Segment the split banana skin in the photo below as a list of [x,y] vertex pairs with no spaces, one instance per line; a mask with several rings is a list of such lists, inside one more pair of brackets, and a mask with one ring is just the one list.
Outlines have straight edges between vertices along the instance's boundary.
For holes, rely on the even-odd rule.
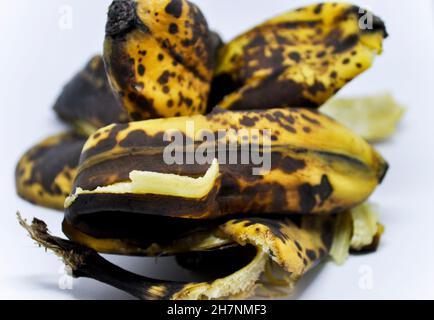
[[[103,56],[95,56],[83,70],[66,85],[54,108],[60,118],[71,125],[73,131],[46,139],[28,151],[20,160],[16,169],[17,192],[23,198],[35,204],[65,211],[63,230],[69,241],[51,235],[43,221],[36,219],[30,225],[19,216],[19,221],[35,241],[59,255],[78,277],[89,277],[121,289],[140,299],[204,299],[243,298],[254,294],[271,296],[291,286],[308,271],[329,257],[342,264],[350,252],[376,251],[383,230],[375,209],[365,202],[387,174],[388,164],[364,138],[376,141],[390,137],[404,110],[392,101],[381,111],[388,130],[370,116],[377,110],[374,98],[362,109],[363,102],[329,102],[323,110],[322,105],[347,83],[371,66],[376,55],[381,53],[383,40],[387,35],[384,23],[374,15],[372,28],[362,29],[359,24],[361,10],[355,6],[342,3],[324,3],[301,8],[272,18],[225,44],[216,33],[210,30],[198,6],[184,0],[124,0],[115,2],[109,7]],[[254,176],[252,164],[230,164],[214,156],[205,164],[166,164],[163,154],[171,142],[162,139],[167,131],[176,131],[193,144],[193,150],[181,149],[184,159],[199,148],[195,137],[205,133],[218,139],[212,154],[217,155],[228,136],[220,137],[218,131],[240,132],[245,129],[271,130],[269,149],[271,164],[269,170]],[[214,274],[209,280],[190,283],[151,279],[122,269],[105,260],[99,253],[148,256],[175,255],[182,266],[200,274]],[[247,145],[264,151],[266,146],[259,136],[238,137],[236,155]],[[194,131],[185,129],[191,124]]]

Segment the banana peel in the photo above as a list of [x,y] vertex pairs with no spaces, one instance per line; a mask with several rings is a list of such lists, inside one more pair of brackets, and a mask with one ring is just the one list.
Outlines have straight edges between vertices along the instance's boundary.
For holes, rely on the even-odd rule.
[[109,85],[103,61],[101,55],[95,55],[87,64],[63,89],[53,107],[59,118],[74,127],[71,132],[63,133],[47,138],[35,145],[21,157],[16,167],[15,178],[16,189],[19,196],[26,200],[38,205],[58,210],[63,210],[65,198],[69,195],[72,189],[72,183],[76,174],[82,148],[86,141],[88,136],[93,134],[99,128],[114,123],[123,123],[128,121],[128,115],[124,108],[120,106],[112,92]]
[[[66,265],[70,267],[74,276],[91,278],[108,284],[125,291],[138,298],[148,300],[160,299],[189,300],[245,298],[260,292],[269,296],[281,289],[291,287],[304,275],[321,262],[326,260],[335,246],[341,245],[333,243],[339,234],[360,234],[364,229],[358,229],[358,223],[346,225],[336,222],[341,215],[317,217],[310,216],[296,217],[288,217],[280,219],[246,218],[231,220],[207,231],[208,236],[202,245],[195,233],[180,242],[197,244],[183,253],[179,244],[173,243],[171,248],[162,249],[157,255],[171,253],[178,254],[178,261],[186,261],[185,254],[204,258],[207,267],[212,265],[219,270],[219,275],[206,282],[198,282],[186,283],[153,279],[138,275],[122,269],[105,260],[94,250],[71,241],[52,236],[44,222],[35,218],[30,226],[18,213],[19,223],[26,229],[33,240],[62,258]],[[182,265],[191,270],[204,272],[204,264],[190,263]],[[370,234],[371,245],[378,245],[375,235]],[[212,250],[208,242],[211,237],[217,240]],[[345,216],[352,218],[351,213]],[[222,266],[221,261],[227,261]],[[218,269],[228,269],[228,265],[230,271]]]
[[104,58],[107,68],[108,77],[115,93],[133,120],[143,120],[153,118],[181,116],[205,113],[206,109],[214,65],[215,51],[221,43],[215,33],[211,32],[203,15],[197,6],[186,0],[125,0],[113,2],[109,9],[104,48]]
[[[213,81],[210,107],[216,106],[231,110],[246,110],[282,107],[298,107],[317,108],[335,94],[346,84],[371,66],[376,55],[381,54],[383,39],[387,37],[387,31],[381,19],[369,12],[351,4],[330,2],[307,6],[275,17],[255,27],[226,44],[219,52]],[[363,19],[363,15],[372,15],[372,25],[362,28],[360,23]]]
[[[186,283],[156,280],[134,274],[115,266],[100,256],[96,251],[67,240],[61,239],[50,235],[45,224],[36,218],[30,226],[19,217],[21,225],[27,229],[31,237],[39,244],[60,256],[71,269],[74,277],[86,277],[101,281],[125,291],[140,299],[173,299],[177,300],[194,299],[210,299],[229,298],[242,294],[247,295],[252,294],[267,264],[270,259],[283,268],[291,279],[296,280],[327,256],[327,242],[333,230],[332,217],[324,217],[310,221],[306,221],[304,226],[298,226],[289,219],[278,222],[271,220],[242,219],[230,221],[220,227],[215,231],[217,236],[233,241],[239,241],[239,249],[253,251],[252,259],[240,269],[224,277],[206,282]],[[303,220],[310,220],[306,216]]]
[[[307,109],[286,108],[252,112],[222,111],[206,116],[181,117],[152,120],[110,126],[99,130],[88,140],[83,148],[80,163],[72,192],[65,203],[64,232],[76,241],[74,229],[94,238],[123,240],[141,244],[145,249],[155,237],[161,237],[155,226],[169,224],[169,218],[177,218],[177,228],[169,233],[174,237],[185,228],[204,225],[209,221],[237,214],[319,214],[338,213],[349,209],[365,201],[385,176],[388,165],[372,146],[343,126],[318,112]],[[230,133],[211,145],[211,139],[205,142],[210,148],[201,149],[198,141],[199,133],[211,137],[218,137],[218,132],[229,127],[238,130],[254,128],[259,130],[273,128],[268,147],[265,139],[252,136],[235,135],[237,143],[231,151],[241,159],[240,151],[252,147],[258,150],[265,150],[263,155],[269,159],[269,171],[261,171],[255,176],[255,165],[250,161],[246,164],[232,164],[228,158],[215,160],[221,154],[226,154]],[[168,163],[166,157],[172,141],[162,139],[167,129],[178,130],[182,141],[191,141],[191,151],[181,144],[177,151],[186,159],[191,152],[204,151],[213,163]],[[116,245],[108,252],[116,253]],[[137,226],[149,226],[145,231]]]
[[86,138],[75,133],[69,132],[47,138],[36,145],[26,152],[20,159],[16,167],[15,174],[15,179],[16,189],[19,196],[26,200],[41,206],[59,210],[63,210],[65,198],[68,196],[72,189],[73,182],[75,178],[82,148],[86,142]]
[[62,120],[72,125],[75,131],[79,132],[84,135],[90,135],[100,128],[115,123],[123,123],[129,121],[128,115],[125,109],[119,104],[111,90],[101,55],[95,55],[87,64],[73,79],[66,84],[54,105],[53,109]]
[[376,95],[351,98],[333,98],[320,108],[321,112],[328,115],[336,120],[350,128],[365,139],[372,143],[384,141],[391,137],[397,131],[397,126],[405,113],[405,108],[397,102],[391,94],[385,93]]
[[[363,252],[377,249],[383,227],[368,207],[353,207],[365,201],[387,172],[387,164],[377,152],[355,134],[318,112],[300,109],[269,109],[292,107],[318,108],[344,85],[369,67],[382,49],[382,40],[388,36],[383,22],[374,16],[372,29],[359,29],[360,8],[346,4],[328,3],[305,7],[270,20],[224,45],[218,35],[209,30],[205,20],[197,7],[184,0],[114,1],[109,11],[104,52],[109,81],[119,102],[112,97],[101,57],[94,57],[86,68],[67,85],[55,106],[57,113],[81,132],[91,136],[84,146],[81,163],[77,166],[83,138],[69,145],[68,135],[50,138],[31,150],[21,159],[16,171],[17,190],[22,197],[45,206],[60,208],[67,193],[71,193],[67,202],[63,230],[72,241],[51,236],[44,222],[35,219],[31,226],[19,217],[20,222],[34,240],[63,258],[76,277],[89,277],[114,286],[142,299],[211,299],[245,297],[254,293],[258,286],[289,286],[330,255],[339,263],[345,260],[349,252]],[[200,130],[215,135],[221,129],[273,128],[271,137],[272,171],[257,180],[243,169],[219,164],[165,167],[161,164],[162,136],[165,128],[179,129],[185,139],[195,140],[184,128],[189,120]],[[98,254],[103,252],[147,256],[170,255],[204,255],[227,255],[234,249],[237,255],[250,257],[245,264],[229,273],[206,282],[186,283],[156,280],[133,274],[110,263]],[[94,132],[98,128],[110,123],[169,116],[178,118],[109,126]],[[189,186],[188,191],[160,183],[171,178],[179,185]],[[248,145],[257,143],[258,138],[234,135]],[[221,107],[207,116],[177,117],[204,113],[217,104]],[[110,112],[102,112],[102,101],[106,101]],[[271,110],[247,112],[224,111],[258,109]],[[150,178],[157,182],[152,186],[145,183]],[[288,215],[294,213],[313,213],[318,215]],[[142,208],[130,204],[146,202]],[[213,68],[215,74],[209,99]],[[50,157],[57,147],[56,157]],[[137,212],[146,207],[149,212]],[[254,213],[268,213],[259,217]]]

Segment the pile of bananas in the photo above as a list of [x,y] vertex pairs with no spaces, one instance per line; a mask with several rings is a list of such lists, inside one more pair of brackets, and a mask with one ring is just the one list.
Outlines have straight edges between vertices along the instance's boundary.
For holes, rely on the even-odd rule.
[[[19,216],[20,223],[38,243],[59,255],[78,277],[88,277],[107,283],[142,299],[199,299],[240,298],[253,294],[269,296],[291,286],[297,280],[320,262],[331,256],[339,263],[344,262],[350,251],[367,252],[377,248],[383,228],[374,209],[365,202],[386,175],[388,165],[378,152],[358,134],[317,110],[347,83],[371,66],[376,55],[381,53],[383,40],[387,35],[384,23],[375,15],[369,28],[360,28],[361,8],[343,3],[324,3],[305,7],[272,18],[225,44],[216,33],[210,30],[200,8],[186,0],[115,0],[109,8],[103,56],[97,56],[66,86],[55,104],[54,109],[61,119],[71,124],[73,130],[44,140],[26,153],[16,167],[16,190],[21,197],[38,205],[64,210],[63,230],[69,241],[50,234],[45,223],[35,218],[30,225]],[[253,164],[225,163],[216,158],[218,147],[205,163],[167,163],[164,159],[165,150],[171,142],[163,139],[168,131],[180,131],[184,142],[192,141],[193,150],[181,149],[184,160],[200,147],[195,142],[198,135],[207,133],[223,143],[230,135],[218,136],[219,131],[236,132],[244,130],[272,130],[269,146],[256,136],[237,136],[236,155],[245,145],[254,146],[262,153],[267,146],[271,157],[271,169],[258,175],[252,174]],[[198,273],[214,274],[209,281],[190,283],[157,280],[131,273],[108,262],[98,253],[149,256],[175,255],[182,266]],[[367,110],[359,108],[350,125],[370,122],[369,117],[358,117]],[[377,135],[370,130],[363,130],[364,137],[386,138],[393,130]],[[327,107],[337,115],[346,105]],[[390,127],[400,118],[394,113]]]

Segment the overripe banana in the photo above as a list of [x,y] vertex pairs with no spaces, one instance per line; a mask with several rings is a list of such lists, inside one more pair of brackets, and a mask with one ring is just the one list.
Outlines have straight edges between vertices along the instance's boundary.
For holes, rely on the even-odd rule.
[[127,0],[119,1],[115,0],[109,9],[104,50],[104,57],[110,81],[116,94],[129,113],[132,119],[137,120],[204,113],[206,109],[211,79],[212,79],[216,46],[220,46],[220,42],[215,33],[211,33],[204,17],[197,6],[185,0]]
[[[241,112],[217,110],[211,115],[150,120],[102,128],[89,139],[84,147],[73,193],[66,201],[64,232],[77,242],[81,240],[75,236],[78,230],[90,237],[124,239],[147,248],[158,235],[156,225],[167,223],[168,217],[177,218],[179,225],[175,229],[181,233],[183,224],[186,229],[206,224],[209,218],[217,218],[233,214],[277,213],[326,214],[341,212],[365,201],[387,172],[387,163],[370,145],[349,130],[317,111],[291,108],[252,112]],[[254,174],[255,165],[251,161],[241,165],[242,153],[248,147],[263,153],[265,162],[269,155],[269,170]],[[173,145],[184,161],[201,150],[207,154],[208,162],[187,164],[167,162],[167,153]],[[268,147],[264,136],[244,134],[235,130],[253,129],[272,129]],[[177,131],[184,141],[163,140],[165,133]],[[198,144],[200,136],[216,137],[216,144],[210,143]],[[219,130],[235,129],[219,138]],[[232,164],[230,154],[237,156],[237,164]],[[192,150],[182,144],[189,140]],[[223,160],[221,150],[229,155]],[[146,233],[143,228],[147,225],[151,227]],[[104,221],[100,226],[95,220]],[[236,141],[236,146],[227,142]],[[128,229],[128,238],[123,234]]]
[[382,52],[382,41],[387,35],[384,23],[371,13],[356,6],[344,3],[322,3],[305,7],[280,15],[265,22],[236,38],[224,46],[219,52],[209,107],[216,105],[226,109],[239,110],[260,109],[286,106],[291,107],[319,107],[347,83],[372,65],[375,56]]
[[97,55],[90,60],[84,69],[77,74],[63,89],[54,106],[55,111],[61,119],[72,124],[75,129],[85,134],[91,134],[98,129],[113,123],[123,123],[128,121],[128,115],[124,108],[117,101],[109,85],[103,61],[101,56]]
[[46,139],[33,147],[22,156],[16,167],[15,176],[16,187],[18,195],[31,202],[46,207],[62,210],[64,206],[65,199],[72,190],[72,184],[75,177],[78,163],[82,148],[87,139],[74,133],[67,133],[54,136]]
[[[62,257],[76,277],[89,277],[109,284],[143,299],[210,299],[248,296],[259,285],[288,286],[326,257],[331,256],[339,263],[344,261],[350,251],[363,251],[376,249],[383,229],[370,207],[357,205],[365,201],[385,176],[388,166],[384,159],[360,137],[320,112],[295,107],[317,108],[348,82],[370,66],[376,54],[381,53],[382,41],[387,35],[383,22],[374,16],[365,30],[360,23],[363,12],[358,7],[345,4],[328,3],[305,7],[269,20],[225,45],[217,34],[209,30],[203,15],[196,6],[185,0],[115,0],[109,9],[104,52],[107,76],[101,57],[97,56],[64,89],[55,106],[56,113],[82,133],[92,134],[84,145],[84,139],[72,133],[49,138],[24,155],[16,169],[17,190],[22,197],[42,205],[59,208],[67,194],[63,231],[71,241],[51,236],[43,222],[38,220],[29,225],[19,217],[20,222],[34,240]],[[155,280],[128,272],[103,259],[98,253],[151,256],[176,255],[184,265],[204,271],[204,265],[194,265],[184,260],[205,256],[207,261],[228,261],[226,268],[206,282],[186,283]],[[172,118],[125,123],[129,121],[172,116]],[[215,76],[209,97],[213,71]],[[213,113],[200,116],[212,108]]]

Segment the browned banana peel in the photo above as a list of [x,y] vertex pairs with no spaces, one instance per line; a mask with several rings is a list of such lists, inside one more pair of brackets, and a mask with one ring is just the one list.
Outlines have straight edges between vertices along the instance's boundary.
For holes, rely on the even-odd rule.
[[[191,283],[176,283],[151,279],[130,273],[115,266],[105,260],[93,250],[66,240],[51,236],[43,222],[35,219],[30,227],[20,218],[20,222],[29,232],[31,237],[41,245],[53,251],[62,258],[66,264],[72,268],[73,275],[77,277],[87,277],[104,282],[125,291],[141,299],[209,299],[228,298],[242,294],[252,294],[268,261],[272,261],[288,272],[288,276],[293,280],[297,279],[318,263],[321,259],[326,257],[330,240],[333,232],[332,217],[320,217],[314,218],[315,222],[305,217],[305,226],[298,226],[289,220],[276,221],[264,219],[251,219],[233,220],[221,226],[217,232],[218,236],[227,238],[244,246],[253,246],[257,248],[250,262],[241,269],[222,278],[207,282]],[[240,247],[241,253],[244,248],[248,251],[248,247]]]
[[64,133],[46,139],[33,147],[22,156],[16,168],[15,175],[16,188],[18,195],[24,199],[36,204],[46,207],[63,210],[65,198],[71,193],[73,181],[76,175],[77,167],[82,148],[87,139],[74,133]]
[[[196,247],[185,250],[191,254],[205,255],[207,265],[212,264],[226,270],[231,270],[230,265],[234,263],[236,269],[220,277],[207,282],[185,283],[157,280],[137,275],[121,269],[106,261],[93,250],[70,241],[58,238],[50,235],[44,222],[34,219],[32,225],[28,225],[18,214],[20,223],[37,243],[55,252],[72,270],[74,276],[91,278],[111,285],[127,292],[140,299],[212,299],[244,297],[254,294],[258,285],[266,287],[268,292],[276,287],[291,288],[296,281],[328,256],[331,247],[340,246],[332,242],[342,234],[363,234],[365,229],[359,229],[359,223],[347,224],[336,224],[337,216],[319,217],[297,217],[278,219],[249,218],[232,220],[208,231],[208,240],[212,237],[216,239],[214,247],[210,246],[207,239],[202,246],[198,241]],[[375,236],[368,232],[363,235],[365,244],[379,245],[373,240]],[[186,265],[199,273],[205,271],[203,265]],[[222,243],[232,244],[231,249],[219,249]],[[180,241],[194,243],[194,235]],[[235,262],[243,256],[242,265],[237,269]],[[346,218],[352,216],[346,213]],[[348,245],[346,254],[350,251]],[[214,249],[214,251],[200,251]],[[173,247],[178,247],[174,242]]]
[[[203,227],[217,218],[238,214],[328,214],[345,211],[365,201],[382,180],[387,170],[387,163],[369,144],[349,130],[328,117],[314,110],[287,108],[253,112],[221,111],[208,115],[151,120],[111,126],[101,129],[90,138],[84,147],[72,194],[66,201],[64,232],[75,241],[82,241],[81,233],[104,242],[103,252],[128,254],[127,247],[117,245],[116,239],[147,250],[148,246],[160,238],[171,240],[159,232],[159,226],[168,225],[168,219],[177,219],[177,223],[169,224],[171,237],[178,237],[187,230]],[[238,144],[231,148],[239,161],[241,149],[264,150],[264,158],[269,160],[269,170],[261,170],[255,175],[253,162],[232,164],[228,159],[221,159],[219,150],[229,145],[227,139],[234,136],[233,132],[218,138],[218,131],[228,129],[272,129],[269,145],[263,137],[248,134],[235,136]],[[167,130],[178,131],[182,140],[193,142],[201,133],[219,140],[209,149],[200,149],[200,140],[191,145],[194,151],[208,151],[204,164],[171,163],[164,160],[173,142],[162,139]],[[193,152],[181,143],[179,151],[184,160]],[[97,245],[92,241],[85,241],[88,246]]]
[[385,26],[381,19],[358,7],[347,3],[322,3],[301,8],[270,19],[226,44],[219,52],[212,92],[211,105],[217,105],[226,109],[239,110],[260,109],[286,106],[291,107],[319,107],[347,83],[371,66],[376,55],[381,53],[383,38],[387,37]]
[[94,133],[97,129],[113,123],[123,123],[128,121],[128,115],[125,109],[119,103],[116,99],[109,85],[103,61],[101,56],[97,55],[91,59],[84,69],[77,74],[63,89],[61,94],[54,105],[54,109],[61,119],[72,124],[76,130],[86,135]]
[[115,0],[109,8],[104,49],[104,56],[110,81],[121,102],[126,108],[132,119],[137,120],[184,115],[200,114],[206,111],[208,96],[214,67],[215,51],[221,43],[209,29],[206,20],[197,6],[185,0]]
[[352,98],[334,98],[321,107],[321,112],[325,113],[341,123],[347,126],[367,140],[371,142],[379,142],[388,139],[395,133],[397,126],[405,113],[405,108],[397,102],[391,94],[386,93],[377,95]]
[[380,239],[384,231],[384,227],[379,221],[379,215],[377,207],[373,204],[365,203],[337,216],[335,223],[335,232],[333,238],[333,244],[330,250],[329,254],[337,264],[343,264],[347,259],[350,252],[355,253],[365,253],[376,250],[379,244]]

